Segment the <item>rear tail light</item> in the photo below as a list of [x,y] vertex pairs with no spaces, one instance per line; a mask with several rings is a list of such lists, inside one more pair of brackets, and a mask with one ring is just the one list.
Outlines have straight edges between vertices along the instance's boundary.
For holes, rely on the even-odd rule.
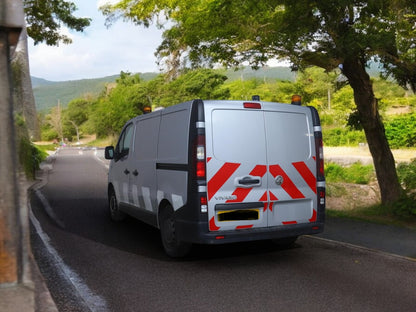
[[206,171],[205,150],[205,136],[203,135],[199,135],[197,136],[196,151],[195,150],[196,158],[196,174],[197,178],[204,179],[205,179],[206,175]]
[[324,181],[324,161],[323,148],[323,144],[322,137],[318,137],[315,141],[316,147],[316,153],[317,173],[317,180],[320,181]]
[[322,134],[320,131],[317,133],[315,133],[316,156],[317,176],[317,184],[318,206],[322,209],[326,208],[325,207],[325,185],[324,164],[323,143],[322,138]]
[[199,207],[199,212],[204,215],[201,220],[207,220],[208,205],[207,192],[207,184],[206,180],[207,170],[206,164],[207,160],[206,151],[205,122],[204,104],[202,100],[195,100],[194,104],[195,104],[193,112],[195,120],[195,128],[196,132],[194,137],[192,137],[192,161],[191,161],[193,168],[191,178],[194,182],[193,184],[196,188],[197,194],[195,198],[195,205]]
[[197,161],[197,169],[196,167],[197,178],[205,178],[206,174],[205,163],[201,161]]
[[325,205],[325,192],[326,191],[322,190],[318,193],[319,195],[319,204],[321,205]]
[[206,213],[208,209],[207,208],[208,203],[207,198],[206,196],[201,196],[200,199],[200,208],[202,213]]

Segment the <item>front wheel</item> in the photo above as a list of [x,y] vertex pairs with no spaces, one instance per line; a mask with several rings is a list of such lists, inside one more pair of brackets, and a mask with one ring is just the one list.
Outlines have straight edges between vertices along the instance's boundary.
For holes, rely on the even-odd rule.
[[110,216],[113,221],[121,221],[125,219],[126,215],[121,211],[120,211],[118,203],[114,189],[111,188],[110,192],[109,190],[109,204]]
[[178,258],[186,256],[190,252],[192,245],[191,243],[180,241],[177,236],[175,225],[174,212],[172,206],[168,205],[161,210],[160,215],[160,230],[162,243],[165,251],[167,255],[174,258]]

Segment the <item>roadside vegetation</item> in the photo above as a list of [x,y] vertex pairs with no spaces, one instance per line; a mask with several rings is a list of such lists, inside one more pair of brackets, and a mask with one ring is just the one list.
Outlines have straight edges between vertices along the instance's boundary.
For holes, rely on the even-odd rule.
[[402,162],[398,164],[397,169],[399,180],[403,188],[403,194],[400,200],[388,206],[379,203],[379,192],[376,181],[375,171],[373,165],[363,165],[358,162],[348,166],[343,166],[333,163],[326,163],[325,168],[327,187],[327,212],[329,216],[346,217],[386,224],[392,224],[410,228],[416,230],[416,158],[408,162]]

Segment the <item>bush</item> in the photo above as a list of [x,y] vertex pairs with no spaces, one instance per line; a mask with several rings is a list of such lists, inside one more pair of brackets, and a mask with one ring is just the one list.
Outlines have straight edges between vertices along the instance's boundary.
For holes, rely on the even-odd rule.
[[398,116],[394,118],[390,121],[385,123],[386,135],[389,142],[391,148],[410,147],[416,147],[416,113]]
[[358,146],[359,143],[365,143],[366,141],[365,135],[363,131],[354,130],[350,130],[346,128],[333,128],[331,129],[323,129],[323,141],[326,146]]
[[401,184],[404,189],[409,192],[414,191],[416,191],[416,159],[412,159],[410,163],[400,163],[397,167],[397,173]]
[[39,169],[40,164],[47,156],[46,152],[39,149],[31,143],[27,137],[20,137],[19,140],[18,151],[19,157],[19,161],[26,176],[31,179],[35,178],[35,170]]
[[401,217],[407,218],[412,216],[416,218],[416,159],[412,159],[410,163],[400,163],[397,167],[397,172],[399,181],[404,189],[404,193],[402,197],[396,202],[391,205],[391,208],[394,214]]
[[399,217],[405,218],[407,219],[412,217],[416,217],[416,203],[415,205],[416,198],[415,194],[403,194],[401,198],[397,201],[395,202],[389,207],[393,213],[395,215]]
[[340,165],[333,163],[327,163],[325,167],[325,174],[327,182],[341,182],[359,184],[367,184],[373,179],[374,175],[374,169],[372,165],[362,165],[361,163],[357,162],[348,167],[344,167]]

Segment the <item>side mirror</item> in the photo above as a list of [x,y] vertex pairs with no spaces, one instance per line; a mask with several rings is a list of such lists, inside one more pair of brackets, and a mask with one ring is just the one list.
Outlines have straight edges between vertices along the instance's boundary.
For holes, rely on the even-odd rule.
[[113,146],[109,146],[105,147],[105,159],[111,160],[115,158],[114,157],[115,151]]

